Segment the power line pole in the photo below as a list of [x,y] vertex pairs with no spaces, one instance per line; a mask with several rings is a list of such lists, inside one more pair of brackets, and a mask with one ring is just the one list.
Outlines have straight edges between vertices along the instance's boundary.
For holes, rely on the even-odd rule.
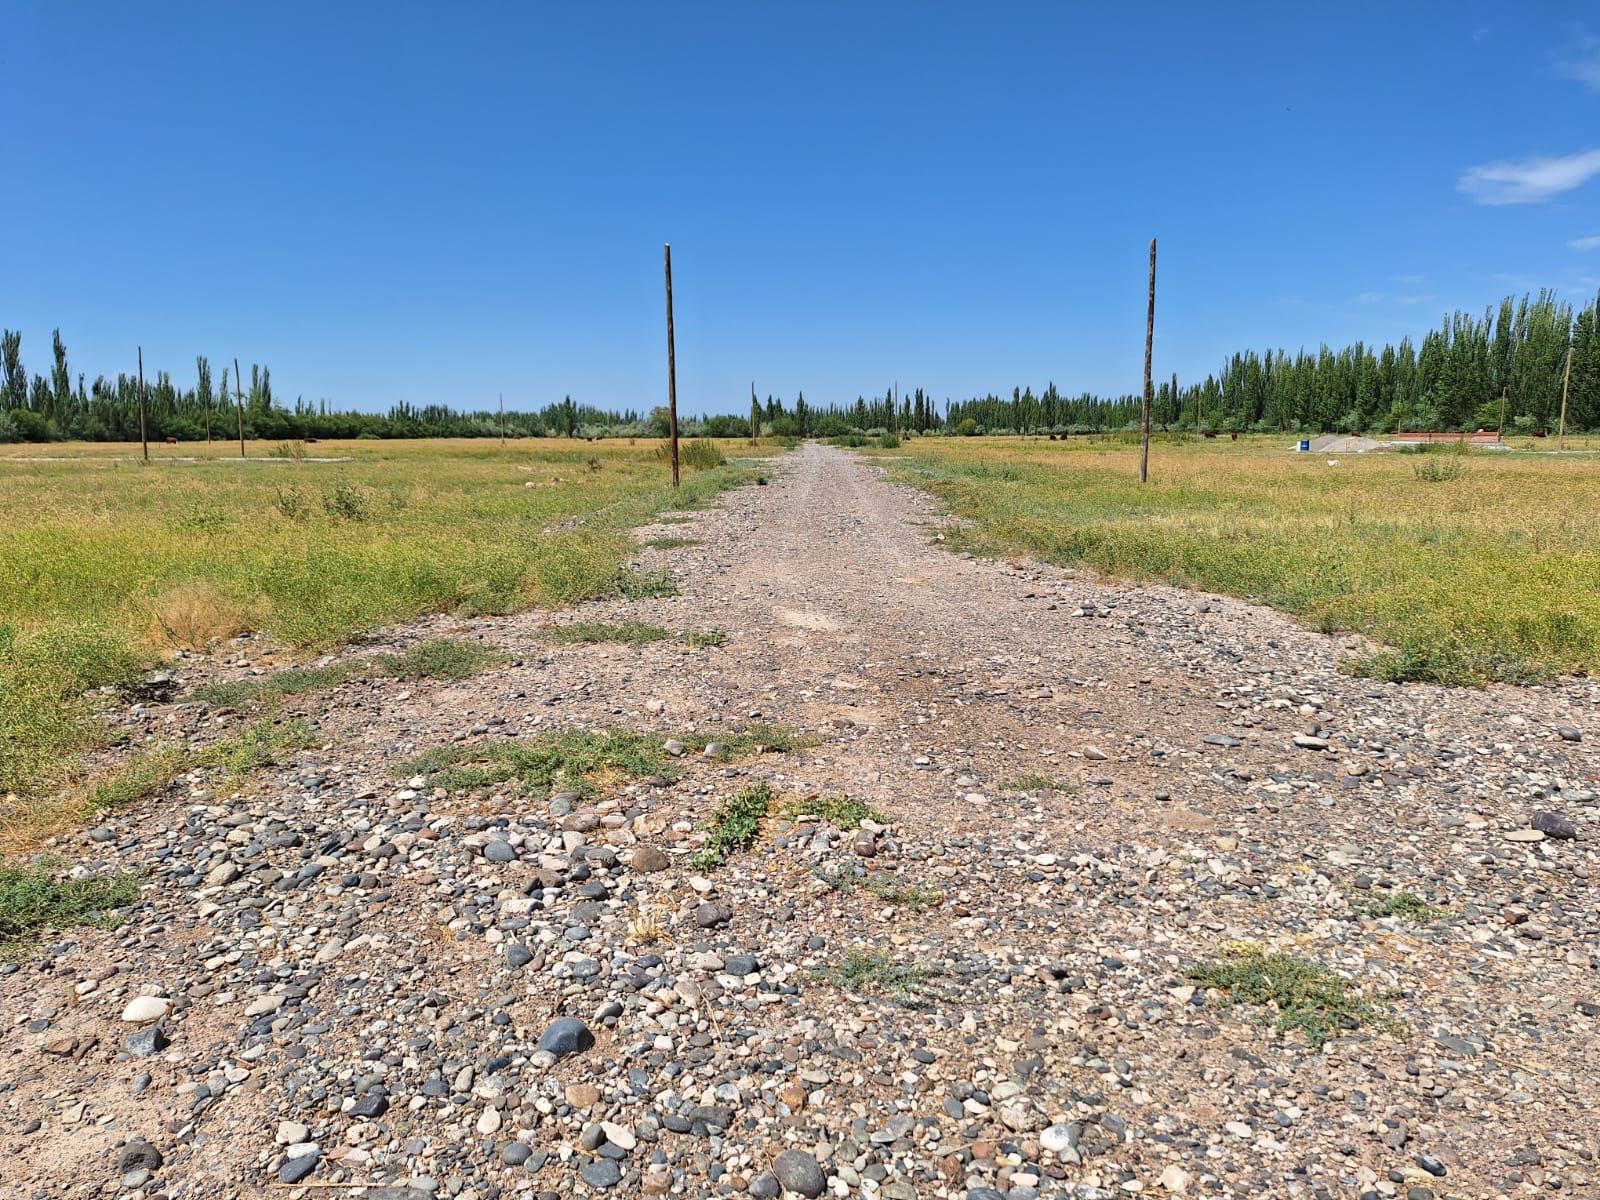
[[1558,450],[1564,450],[1564,440],[1565,420],[1567,411],[1568,389],[1573,353],[1573,345],[1569,342],[1563,377],[1562,398],[1559,421],[1558,438]]
[[667,328],[667,356],[669,383],[669,430],[672,480],[674,488],[680,486],[680,476],[675,376],[675,358],[670,243],[664,246],[665,285]]
[[149,461],[149,451],[146,420],[146,394],[142,363],[142,346],[137,349],[138,359],[138,380],[139,384],[138,403],[139,419],[143,457],[144,461]]
[[243,400],[242,385],[238,360],[236,357],[234,361],[235,379],[236,411],[238,426],[238,434],[241,459],[246,458],[243,422]]
[[504,448],[506,439],[505,411],[504,409],[503,393],[499,393],[499,400],[500,432],[500,443],[502,448]]
[[1145,351],[1140,470],[1141,484],[1148,481],[1148,468],[1152,395],[1152,361],[1155,306],[1157,241],[1153,237],[1150,245],[1148,306],[1147,311],[1147,333]]
[[758,405],[755,382],[751,383],[751,408],[750,443],[752,447],[757,445],[759,425]]

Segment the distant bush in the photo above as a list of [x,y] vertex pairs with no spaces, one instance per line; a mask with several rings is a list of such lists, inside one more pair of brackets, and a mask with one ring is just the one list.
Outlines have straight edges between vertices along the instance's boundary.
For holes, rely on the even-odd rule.
[[878,439],[879,447],[885,449],[896,449],[901,447],[902,443],[900,437],[893,433],[884,433]]
[[955,431],[957,435],[967,437],[978,435],[979,427],[977,422],[974,418],[968,417],[962,420],[957,426]]

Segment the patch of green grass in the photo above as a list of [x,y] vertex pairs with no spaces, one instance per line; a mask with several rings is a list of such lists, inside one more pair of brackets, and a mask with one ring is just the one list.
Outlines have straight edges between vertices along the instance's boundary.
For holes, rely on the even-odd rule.
[[946,998],[945,992],[928,982],[939,973],[918,963],[898,961],[881,951],[866,951],[852,947],[828,978],[839,987],[856,992],[881,994],[907,1007],[918,1007],[927,1000]]
[[460,639],[440,638],[417,643],[400,653],[363,656],[316,667],[287,668],[264,676],[208,684],[196,689],[193,697],[219,707],[237,707],[250,702],[267,702],[280,697],[325,691],[354,679],[388,676],[404,680],[431,678],[453,680],[466,678],[500,659],[500,655],[476,643]]
[[863,820],[870,820],[878,824],[889,824],[889,817],[862,801],[841,793],[836,796],[819,796],[803,800],[791,800],[784,805],[784,815],[793,820],[803,816],[812,816],[844,830],[858,829]]
[[685,547],[702,544],[701,539],[668,536],[648,540],[643,544],[651,549],[665,550]]
[[836,890],[846,893],[861,889],[897,907],[905,907],[917,912],[940,905],[945,896],[940,889],[926,885],[900,882],[894,877],[885,873],[867,873],[859,876],[847,867],[835,872],[818,869],[812,873],[816,878]]
[[128,873],[91,875],[77,878],[59,875],[56,863],[43,861],[29,865],[0,865],[0,959],[9,960],[21,955],[41,931],[100,923],[110,911],[133,903],[139,895],[136,877]]
[[[0,720],[0,791],[40,801],[68,787],[83,770],[83,752],[107,741],[100,687],[125,683],[175,647],[204,650],[249,629],[263,631],[297,650],[323,653],[356,634],[437,612],[504,613],[616,594],[634,543],[628,531],[679,504],[695,505],[752,477],[742,466],[693,471],[674,490],[647,446],[545,439],[503,447],[478,439],[325,442],[318,454],[349,461],[323,463],[268,461],[271,444],[254,444],[246,462],[216,446],[153,447],[150,465],[129,465],[125,445],[56,445],[48,463],[0,446]],[[312,691],[326,678],[301,681]]]
[[633,601],[656,598],[666,598],[678,595],[677,584],[666,570],[648,571],[624,571],[617,576],[615,582],[615,594],[626,600]]
[[1036,772],[1025,772],[1002,785],[1005,792],[1032,792],[1052,790],[1070,790],[1050,776]]
[[582,622],[548,627],[541,631],[541,637],[557,644],[583,644],[616,643],[636,646],[667,639],[672,636],[665,628],[631,620],[620,623]]
[[1339,1032],[1369,1026],[1396,1030],[1396,1023],[1380,1014],[1352,983],[1324,964],[1248,944],[1230,947],[1222,958],[1191,966],[1186,975],[1201,986],[1223,992],[1229,1004],[1249,1004],[1269,1009],[1273,1026],[1280,1034],[1300,1031],[1316,1050]]
[[766,817],[773,794],[768,784],[758,782],[744,788],[718,806],[706,826],[708,834],[705,846],[690,857],[690,866],[697,870],[705,870],[723,864],[731,854],[754,843],[759,832],[760,822]]
[[[694,438],[679,440],[679,462],[682,467],[695,470],[703,470],[724,466],[727,460],[719,446],[708,438]],[[655,456],[659,462],[670,462],[671,452],[670,442],[664,442],[656,447]]]
[[1420,923],[1425,923],[1451,916],[1451,910],[1431,905],[1412,892],[1403,891],[1394,894],[1377,898],[1356,906],[1358,911],[1367,916],[1378,918],[1397,916]]

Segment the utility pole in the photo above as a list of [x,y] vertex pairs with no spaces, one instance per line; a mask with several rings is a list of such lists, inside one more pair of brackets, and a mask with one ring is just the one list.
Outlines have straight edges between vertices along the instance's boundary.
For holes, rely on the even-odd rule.
[[899,430],[898,417],[899,408],[898,401],[898,383],[896,379],[893,387],[891,401],[891,408],[889,428],[892,433],[898,434]]
[[1503,386],[1502,395],[1502,400],[1497,431],[1497,440],[1503,444],[1504,438],[1503,433],[1505,420],[1508,388]]
[[750,443],[752,447],[757,446],[759,427],[759,413],[755,382],[752,380],[751,389]]
[[149,460],[149,451],[146,420],[146,398],[145,385],[142,364],[142,346],[137,349],[138,357],[138,378],[139,384],[138,403],[140,428],[143,457],[145,461]]
[[1155,306],[1157,241],[1153,237],[1150,244],[1148,304],[1147,311],[1147,333],[1145,351],[1140,470],[1140,482],[1145,483],[1148,479],[1148,468],[1152,395],[1152,361]]
[[1564,450],[1564,440],[1565,420],[1567,411],[1568,389],[1573,353],[1573,347],[1570,341],[1563,375],[1562,397],[1559,420],[1558,439],[1558,450]]
[[243,423],[243,400],[242,385],[238,361],[236,357],[234,361],[235,379],[236,409],[241,460],[246,457]]
[[503,398],[503,393],[499,393],[500,442],[501,447],[504,448],[506,440],[505,412]]
[[667,328],[667,353],[669,392],[669,430],[672,479],[674,488],[680,486],[680,476],[675,376],[675,357],[670,243],[664,246],[665,285]]

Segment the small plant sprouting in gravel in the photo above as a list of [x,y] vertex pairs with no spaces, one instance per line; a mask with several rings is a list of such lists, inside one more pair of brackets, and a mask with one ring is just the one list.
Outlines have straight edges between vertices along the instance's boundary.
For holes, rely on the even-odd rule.
[[847,893],[859,888],[893,905],[917,912],[936,906],[942,902],[945,895],[937,888],[921,884],[908,884],[897,882],[894,877],[883,873],[873,873],[857,876],[848,867],[834,873],[819,868],[813,873],[816,878],[836,890]]
[[1050,776],[1037,772],[1026,772],[1003,784],[1003,790],[1007,792],[1034,792],[1061,789],[1065,786]]
[[722,646],[726,641],[726,635],[722,631],[712,630],[700,632],[689,631],[680,635],[680,640],[687,646],[691,648],[712,648]]
[[1299,1030],[1316,1050],[1339,1031],[1369,1026],[1397,1029],[1396,1023],[1380,1014],[1351,982],[1323,964],[1247,943],[1237,943],[1227,946],[1221,958],[1194,965],[1187,972],[1188,979],[1224,994],[1229,1004],[1254,1004],[1274,1011],[1273,1026],[1281,1035]]
[[700,539],[668,536],[647,540],[644,545],[653,549],[664,550],[673,549],[702,544]]
[[1370,901],[1363,906],[1358,906],[1358,911],[1363,915],[1376,918],[1396,916],[1420,923],[1435,921],[1453,915],[1449,909],[1431,905],[1414,893],[1407,890]]
[[660,570],[646,572],[624,571],[618,575],[615,586],[615,594],[626,600],[633,601],[656,598],[666,598],[678,595],[677,585],[668,572]]
[[766,783],[756,783],[744,788],[717,808],[707,826],[708,838],[705,847],[690,857],[690,865],[697,870],[709,869],[725,862],[730,854],[751,845],[758,835],[760,823],[767,815],[774,794]]
[[784,815],[792,820],[807,816],[815,817],[842,830],[852,830],[860,827],[863,820],[870,820],[878,824],[889,824],[889,817],[859,799],[853,799],[842,793],[835,797],[817,797],[793,800],[784,805]]
[[836,985],[849,991],[881,994],[907,1007],[916,1007],[928,999],[944,998],[944,993],[929,982],[938,972],[913,962],[901,962],[880,951],[866,951],[852,947],[847,952],[844,959],[827,978]]
[[323,691],[352,680],[386,675],[403,680],[435,679],[462,680],[501,660],[498,654],[474,642],[452,638],[437,638],[419,642],[397,654],[381,654],[348,659],[318,667],[287,668],[262,677],[206,684],[194,692],[195,698],[219,707],[236,707],[252,701],[266,702],[281,697]]
[[549,627],[541,631],[541,636],[546,640],[559,644],[580,644],[617,643],[629,645],[641,645],[670,638],[671,634],[665,628],[631,620],[619,623],[583,622]]

